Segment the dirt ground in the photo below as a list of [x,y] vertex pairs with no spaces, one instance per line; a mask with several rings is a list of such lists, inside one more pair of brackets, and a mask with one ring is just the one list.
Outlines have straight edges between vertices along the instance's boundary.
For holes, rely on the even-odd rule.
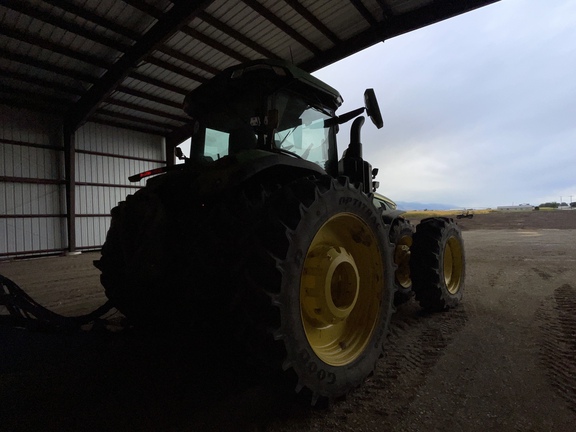
[[[198,335],[192,341],[123,329],[119,315],[111,315],[108,328],[97,327],[69,333],[26,330],[0,321],[0,431],[356,431],[573,431],[576,420],[576,211],[551,212],[493,213],[457,221],[462,226],[467,256],[467,280],[463,303],[456,309],[445,313],[425,315],[414,301],[399,307],[392,320],[386,355],[379,361],[375,374],[359,389],[328,407],[310,408],[272,380],[264,380],[248,376],[233,355],[214,355],[211,342]],[[87,253],[72,257],[56,257],[24,261],[0,262],[0,273],[16,282],[40,303],[57,312],[70,315],[86,313],[105,301],[98,279],[98,271],[90,265],[100,254]]]

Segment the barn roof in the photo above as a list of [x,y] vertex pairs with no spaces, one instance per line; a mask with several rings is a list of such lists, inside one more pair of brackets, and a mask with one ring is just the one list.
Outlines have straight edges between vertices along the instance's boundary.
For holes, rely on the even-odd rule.
[[165,136],[172,141],[187,137],[187,118],[182,109],[183,96],[225,68],[245,61],[266,58],[287,59],[306,71],[312,72],[379,42],[494,2],[490,0],[212,0],[1,0],[0,9],[0,104],[60,114],[69,130],[74,130],[87,121],[128,128]]

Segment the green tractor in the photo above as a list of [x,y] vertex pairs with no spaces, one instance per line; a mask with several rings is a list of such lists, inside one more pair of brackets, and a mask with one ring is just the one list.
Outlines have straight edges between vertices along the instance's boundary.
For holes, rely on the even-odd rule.
[[[229,348],[240,346],[251,361],[294,378],[297,392],[305,388],[313,400],[338,398],[358,386],[372,372],[383,349],[394,304],[413,291],[423,308],[440,311],[457,305],[461,298],[465,273],[464,249],[460,229],[450,218],[425,219],[414,229],[389,200],[374,194],[379,182],[374,181],[377,172],[363,157],[360,138],[364,110],[379,129],[383,123],[373,90],[365,91],[365,107],[340,115],[334,114],[343,101],[336,90],[286,61],[261,60],[229,68],[186,96],[183,109],[191,116],[194,130],[190,154],[185,163],[133,176],[132,181],[163,172],[147,181],[147,185],[112,210],[112,222],[97,266],[101,271],[101,281],[111,302],[136,326],[202,327],[214,330]],[[339,160],[335,137],[340,125],[351,120],[350,143]]]

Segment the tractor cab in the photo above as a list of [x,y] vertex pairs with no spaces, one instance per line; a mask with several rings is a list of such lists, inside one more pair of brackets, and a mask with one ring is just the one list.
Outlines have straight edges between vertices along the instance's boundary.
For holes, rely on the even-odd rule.
[[350,144],[343,159],[339,163],[336,142],[336,136],[339,125],[357,117],[366,110],[377,126],[383,125],[373,90],[368,90],[365,95],[366,106],[340,116],[334,114],[344,101],[338,91],[309,74],[286,62],[275,60],[258,60],[228,69],[193,91],[185,98],[184,109],[193,119],[195,132],[192,138],[190,160],[194,161],[213,162],[230,155],[238,155],[250,149],[255,157],[262,151],[280,154],[314,163],[330,176],[347,175],[352,181],[364,184],[367,192],[373,189],[371,166],[363,160],[360,139],[360,129],[364,117],[357,119],[352,129]]
[[335,110],[343,103],[339,92],[310,75],[285,62],[269,60],[260,60],[228,69],[192,92],[185,98],[184,109],[195,121],[195,133],[192,137],[190,158],[212,161],[248,150],[257,150],[280,153],[312,162],[327,171],[338,169],[335,164],[331,168],[329,162],[336,160],[335,123],[329,121],[335,117]]

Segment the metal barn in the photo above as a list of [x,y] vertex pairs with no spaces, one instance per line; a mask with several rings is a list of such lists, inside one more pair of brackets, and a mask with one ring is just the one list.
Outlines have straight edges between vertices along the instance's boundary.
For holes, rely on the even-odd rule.
[[174,163],[173,148],[191,135],[189,123],[181,108],[183,96],[228,66],[260,58],[279,58],[291,61],[304,70],[314,71],[379,42],[490,3],[495,0],[341,0],[337,1],[191,0],[3,0],[0,5],[0,259],[34,256],[99,249],[104,242],[113,206],[142,185],[127,182],[130,174]]

